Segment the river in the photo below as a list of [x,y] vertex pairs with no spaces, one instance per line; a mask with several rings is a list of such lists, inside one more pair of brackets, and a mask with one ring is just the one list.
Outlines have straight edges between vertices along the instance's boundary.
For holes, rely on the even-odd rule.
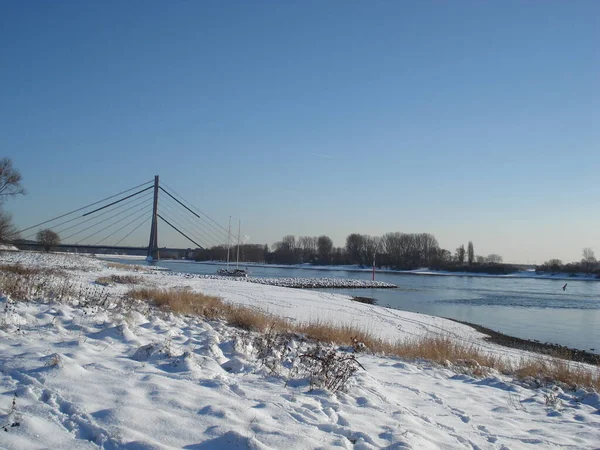
[[[516,337],[563,345],[600,354],[600,281],[588,281],[569,279],[567,289],[563,291],[564,280],[516,278],[499,278],[468,276],[438,276],[389,273],[377,273],[376,279],[396,284],[399,289],[319,289],[325,291],[374,298],[378,305],[470,322]],[[372,273],[340,270],[323,270],[300,268],[282,268],[258,266],[249,266],[250,274],[256,277],[335,277],[359,279],[370,279]],[[153,264],[179,272],[202,274],[215,274],[220,265],[164,260]],[[113,259],[118,262],[140,264],[140,260]]]

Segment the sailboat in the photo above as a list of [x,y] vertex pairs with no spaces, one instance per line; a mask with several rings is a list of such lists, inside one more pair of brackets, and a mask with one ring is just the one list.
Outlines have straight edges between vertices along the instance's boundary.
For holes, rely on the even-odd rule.
[[238,277],[244,278],[248,277],[248,271],[244,269],[239,269],[239,253],[240,239],[241,221],[239,221],[238,228],[237,252],[236,265],[236,269],[229,269],[230,252],[231,230],[231,216],[229,222],[228,235],[227,258],[227,268],[222,268],[217,271],[217,274],[221,276]]

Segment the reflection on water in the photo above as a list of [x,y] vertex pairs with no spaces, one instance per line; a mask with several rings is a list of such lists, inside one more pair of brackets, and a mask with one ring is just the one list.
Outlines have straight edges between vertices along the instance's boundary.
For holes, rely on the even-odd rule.
[[[436,276],[377,273],[377,280],[398,284],[399,289],[350,289],[320,290],[376,299],[378,305],[456,319],[478,324],[514,336],[559,344],[586,350],[591,348],[600,349],[600,281],[580,281],[569,279],[566,292],[562,290],[563,280]],[[249,266],[250,275],[256,277],[322,277],[371,279],[371,272],[358,272],[260,267]],[[220,265],[175,261],[161,261],[152,263],[178,272],[204,274],[215,274]],[[122,263],[146,264],[145,262],[114,259]]]

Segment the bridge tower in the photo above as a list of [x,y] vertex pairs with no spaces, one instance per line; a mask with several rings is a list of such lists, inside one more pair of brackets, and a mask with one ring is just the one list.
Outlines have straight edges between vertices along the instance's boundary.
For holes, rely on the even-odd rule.
[[154,181],[154,190],[153,209],[151,226],[147,258],[149,260],[155,260],[159,259],[158,244],[158,232],[157,228],[158,208],[159,180],[159,176],[155,174]]

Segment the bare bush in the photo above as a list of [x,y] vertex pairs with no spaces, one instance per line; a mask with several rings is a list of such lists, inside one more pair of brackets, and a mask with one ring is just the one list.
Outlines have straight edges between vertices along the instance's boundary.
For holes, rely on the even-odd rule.
[[95,281],[95,283],[105,286],[108,286],[116,284],[138,284],[142,282],[142,278],[138,276],[128,275],[113,275],[109,276],[98,277]]
[[310,351],[299,356],[303,364],[303,369],[309,375],[311,387],[321,387],[336,392],[343,389],[351,376],[360,368],[365,369],[356,359],[355,354],[342,352],[332,348],[326,349],[317,343]]

